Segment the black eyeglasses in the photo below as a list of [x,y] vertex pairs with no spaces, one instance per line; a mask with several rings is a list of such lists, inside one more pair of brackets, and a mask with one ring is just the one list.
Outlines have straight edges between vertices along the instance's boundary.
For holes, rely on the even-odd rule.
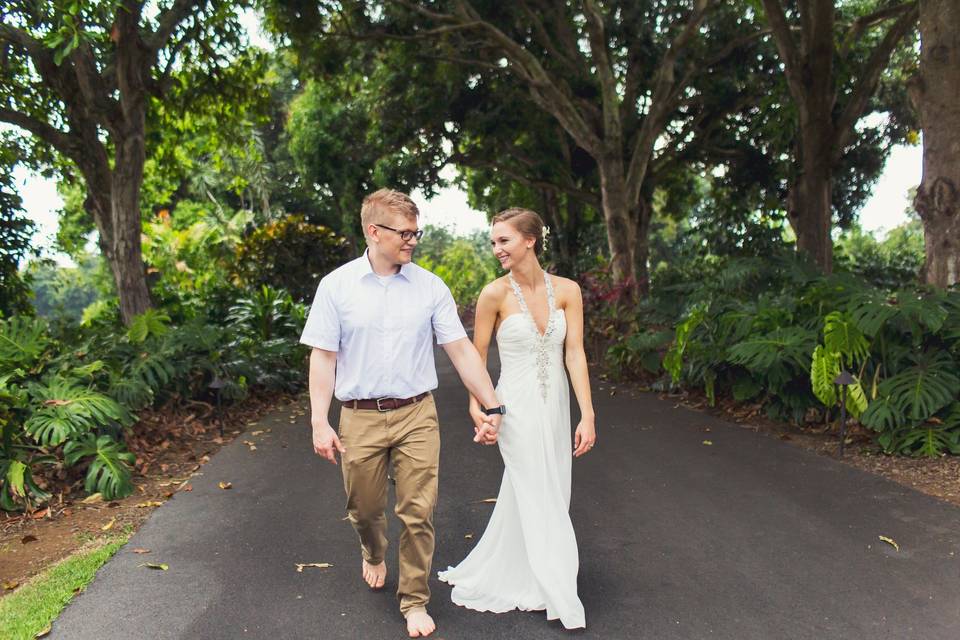
[[404,242],[408,242],[415,237],[419,241],[422,237],[425,231],[421,230],[414,231],[406,230],[402,231],[385,225],[373,223],[378,227],[398,233]]

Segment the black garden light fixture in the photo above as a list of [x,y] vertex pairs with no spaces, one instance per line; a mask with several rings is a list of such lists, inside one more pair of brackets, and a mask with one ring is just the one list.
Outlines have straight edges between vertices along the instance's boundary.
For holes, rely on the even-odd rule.
[[214,378],[208,386],[208,389],[212,390],[216,397],[216,415],[219,426],[219,434],[221,438],[224,436],[224,426],[221,411],[221,403],[222,389],[227,383],[218,376],[215,376]]
[[846,403],[848,386],[854,383],[855,379],[850,372],[842,369],[840,374],[834,379],[833,383],[841,386],[841,411],[840,432],[839,455],[842,457],[844,453],[846,422]]

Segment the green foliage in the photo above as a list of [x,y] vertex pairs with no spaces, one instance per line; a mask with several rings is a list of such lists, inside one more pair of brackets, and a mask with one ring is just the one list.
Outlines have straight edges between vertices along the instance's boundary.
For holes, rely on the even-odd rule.
[[132,455],[125,450],[121,436],[136,422],[134,411],[159,403],[194,398],[212,401],[209,385],[216,378],[224,383],[221,393],[225,401],[241,399],[252,387],[293,391],[305,382],[306,349],[297,340],[306,318],[306,306],[294,301],[289,293],[264,286],[246,295],[242,292],[227,306],[229,313],[210,309],[212,317],[201,315],[177,324],[164,310],[152,310],[136,318],[128,329],[121,326],[114,314],[79,326],[19,315],[0,322],[0,509],[28,508],[51,498],[36,477],[46,467],[57,465],[86,469],[85,489],[116,498],[130,492]]
[[97,437],[90,432],[78,438],[71,440],[64,448],[65,462],[69,465],[77,464],[81,459],[90,459],[90,461],[84,486],[86,491],[90,493],[99,492],[108,500],[128,495],[133,491],[130,469],[135,460],[135,455],[124,450],[120,444],[107,435]]
[[[935,455],[956,450],[960,419],[955,416],[960,377],[960,291],[937,291],[914,286],[894,291],[879,289],[863,279],[846,272],[824,277],[808,270],[804,263],[793,263],[774,257],[764,260],[740,258],[699,262],[703,270],[696,284],[680,283],[655,291],[649,305],[668,309],[677,304],[670,299],[680,293],[688,309],[673,321],[675,335],[662,363],[671,383],[703,389],[710,401],[725,396],[739,401],[761,402],[772,417],[803,423],[837,417],[842,394],[833,382],[844,368],[852,373],[854,382],[845,388],[848,413],[876,432],[878,445],[886,452],[916,455]],[[623,354],[627,348],[618,346],[609,353]]]
[[319,279],[348,260],[349,252],[346,240],[325,226],[308,223],[301,215],[293,215],[258,227],[238,244],[236,251],[235,273],[239,283],[250,288],[267,286],[287,290],[297,301],[304,302],[312,300]]
[[127,331],[127,336],[132,343],[143,343],[148,337],[155,336],[159,337],[165,334],[169,329],[170,317],[161,311],[151,309],[135,317]]
[[116,297],[109,268],[101,257],[81,252],[75,255],[76,267],[66,267],[47,260],[31,262],[26,272],[30,275],[34,297],[33,304],[37,314],[53,321],[78,322],[82,317],[85,309],[94,303],[108,304],[110,299]]
[[55,377],[44,383],[32,383],[27,387],[32,404],[30,417],[24,423],[25,430],[40,444],[47,447],[55,447],[74,437],[82,435],[98,427],[115,423],[130,424],[131,418],[121,405],[108,396],[90,389],[73,380]]
[[486,244],[470,238],[454,238],[438,257],[416,254],[416,260],[419,265],[431,271],[445,281],[457,303],[462,308],[472,307],[476,302],[483,287],[498,277],[498,264]]
[[[31,253],[30,240],[35,228],[34,223],[22,216],[21,197],[9,191],[12,180],[9,172],[2,172],[0,176],[0,318],[30,310],[29,277],[25,278],[20,269],[20,262]],[[4,149],[0,146],[0,163],[3,162]]]
[[51,341],[46,333],[47,324],[43,319],[26,316],[15,316],[7,321],[0,320],[0,371],[7,371],[17,369],[28,369],[33,366],[48,347]]
[[874,235],[866,232],[856,225],[839,237],[834,247],[834,261],[835,269],[848,271],[868,281],[875,286],[884,289],[893,289],[902,288],[916,282],[924,264],[925,252],[922,225],[914,213],[910,221],[888,232],[883,240],[877,240]]
[[607,366],[619,376],[650,374],[658,374],[662,371],[661,360],[668,345],[673,341],[674,333],[668,330],[649,330],[642,332],[634,333],[611,345],[606,354]]

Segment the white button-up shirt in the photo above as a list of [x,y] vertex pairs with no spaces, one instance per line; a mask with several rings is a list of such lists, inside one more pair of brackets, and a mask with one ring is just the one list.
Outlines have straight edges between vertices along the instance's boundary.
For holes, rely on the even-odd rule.
[[436,388],[438,384],[433,354],[433,336],[440,345],[467,337],[448,286],[438,276],[412,263],[404,264],[396,275],[384,277],[376,275],[365,252],[358,258],[336,269],[321,280],[300,339],[306,345],[337,353],[335,396],[340,401],[375,398],[408,398]]

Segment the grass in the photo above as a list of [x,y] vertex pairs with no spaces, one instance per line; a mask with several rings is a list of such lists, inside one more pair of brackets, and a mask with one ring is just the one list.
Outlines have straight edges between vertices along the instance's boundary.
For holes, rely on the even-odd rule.
[[16,591],[0,599],[0,633],[4,640],[31,640],[49,627],[69,601],[92,580],[96,572],[130,538],[127,534],[92,549],[76,553],[36,577]]

